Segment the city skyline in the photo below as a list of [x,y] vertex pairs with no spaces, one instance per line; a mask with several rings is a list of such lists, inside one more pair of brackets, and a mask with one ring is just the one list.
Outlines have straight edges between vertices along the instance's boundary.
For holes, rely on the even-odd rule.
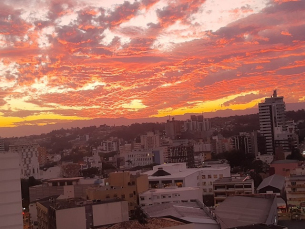
[[271,96],[274,89],[278,89],[278,94],[285,97],[285,102],[297,104],[303,109],[305,100],[303,85],[305,84],[304,35],[305,23],[302,19],[305,12],[305,1],[285,0],[236,0],[229,3],[220,1],[180,0],[167,1],[163,0],[121,1],[75,1],[61,0],[39,1],[30,0],[22,1],[14,1],[4,0],[0,5],[0,128],[27,126],[39,126],[62,123],[74,120],[88,120],[102,118],[115,118],[140,119],[181,115],[191,113],[208,113],[229,110],[246,112],[251,109],[258,109],[258,103]]

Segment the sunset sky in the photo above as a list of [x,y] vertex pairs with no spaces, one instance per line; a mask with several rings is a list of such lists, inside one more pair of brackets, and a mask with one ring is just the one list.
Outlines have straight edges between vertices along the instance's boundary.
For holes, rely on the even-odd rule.
[[243,110],[255,107],[263,98],[271,96],[273,90],[278,89],[278,95],[284,95],[286,103],[305,102],[305,0],[136,0],[0,0],[0,127],[13,127],[27,125],[42,125],[75,120],[87,120],[97,118],[114,118],[123,117],[132,119],[207,112],[213,112],[217,110]]

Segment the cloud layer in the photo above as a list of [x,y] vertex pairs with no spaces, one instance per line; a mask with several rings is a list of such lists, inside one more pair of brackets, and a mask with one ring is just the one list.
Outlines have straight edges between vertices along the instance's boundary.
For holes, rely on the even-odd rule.
[[5,0],[0,3],[0,127],[10,127],[22,125],[42,125],[70,120],[84,120],[96,118],[124,117],[131,118],[157,117],[195,112],[209,112],[228,109],[241,110],[254,107],[265,97],[271,95],[273,89],[278,89],[280,94],[285,96],[285,102],[304,102],[305,68],[305,20],[305,0],[237,0],[227,3],[220,0],[149,0],[127,1],[115,0],[109,1],[87,0]]

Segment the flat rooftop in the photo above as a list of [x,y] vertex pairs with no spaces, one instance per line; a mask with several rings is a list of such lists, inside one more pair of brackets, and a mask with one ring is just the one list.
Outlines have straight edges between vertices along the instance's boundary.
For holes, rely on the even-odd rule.
[[[147,174],[149,180],[169,179],[173,179],[182,178],[186,177],[199,171],[221,171],[226,169],[229,167],[206,167],[202,168],[189,168],[183,171],[172,173],[169,170],[168,172],[172,174],[164,176],[151,176],[157,171],[152,170],[148,171],[142,174]],[[164,171],[167,171],[165,167]]]
[[51,207],[55,209],[55,210],[59,210],[73,208],[81,207],[87,205],[94,205],[112,203],[117,202],[121,202],[124,200],[118,199],[98,200],[93,200],[93,201],[80,198],[60,199],[53,198],[52,200],[50,197],[50,199],[42,201],[38,201],[40,200],[36,201],[41,204],[45,207],[47,208]]
[[140,195],[154,193],[157,193],[155,194],[164,193],[181,192],[187,191],[191,191],[202,190],[198,187],[181,187],[179,188],[175,186],[170,186],[172,187],[168,187],[160,189],[152,189],[145,192]]
[[233,183],[231,184],[240,183],[252,183],[253,180],[252,179],[248,179],[244,181],[244,179],[247,177],[245,176],[243,177],[238,177],[240,178],[232,177],[225,177],[218,179],[215,181],[214,180],[214,184],[228,184]]

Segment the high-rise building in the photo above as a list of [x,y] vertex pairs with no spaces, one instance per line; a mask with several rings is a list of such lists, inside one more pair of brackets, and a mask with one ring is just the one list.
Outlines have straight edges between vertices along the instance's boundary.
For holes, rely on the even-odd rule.
[[277,92],[278,91],[274,90],[273,95],[269,98],[265,98],[265,102],[259,104],[259,114],[260,130],[261,134],[265,137],[266,141],[266,153],[269,154],[274,154],[275,150],[275,141],[274,143],[275,132],[276,128],[280,128],[282,131],[286,131],[285,108],[284,96],[277,96]]
[[2,140],[0,136],[0,152],[6,151],[5,150],[4,143],[3,138]]
[[166,136],[172,139],[174,139],[181,134],[183,127],[183,121],[179,121],[172,118],[172,120],[167,120],[167,122],[165,124],[165,128]]
[[39,170],[38,153],[38,149],[39,145],[37,144],[20,144],[16,145],[10,145],[9,147],[9,151],[12,152],[18,153],[20,161],[19,162],[21,173],[21,178],[28,178],[32,176],[36,179],[40,178],[39,177]]
[[0,228],[4,228],[19,229],[23,227],[22,212],[21,187],[20,180],[19,157],[17,153],[0,152],[0,195]]

